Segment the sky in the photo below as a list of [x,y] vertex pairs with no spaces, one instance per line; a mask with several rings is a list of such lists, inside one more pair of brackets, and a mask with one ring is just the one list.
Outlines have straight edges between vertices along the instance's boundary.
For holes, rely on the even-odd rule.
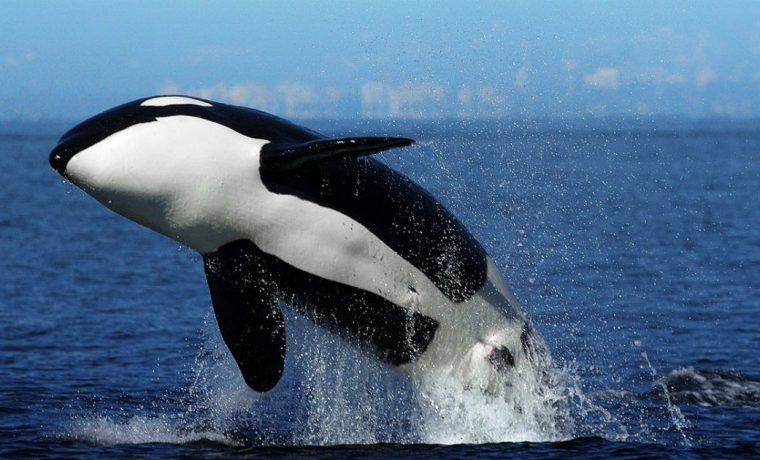
[[54,1],[4,0],[0,5],[0,119],[70,118],[93,114],[122,102],[159,93],[183,93],[249,106],[296,118],[325,117],[414,118],[579,115],[621,115],[760,116],[760,1],[499,1],[245,1]]

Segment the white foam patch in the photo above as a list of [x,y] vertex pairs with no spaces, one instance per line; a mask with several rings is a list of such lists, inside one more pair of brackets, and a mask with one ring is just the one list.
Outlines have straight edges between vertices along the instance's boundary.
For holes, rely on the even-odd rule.
[[199,100],[187,97],[179,96],[163,96],[161,97],[152,98],[142,102],[140,106],[159,106],[182,105],[194,105],[208,107],[212,107],[212,104]]
[[150,417],[146,416],[134,416],[126,420],[118,421],[103,415],[76,418],[69,429],[68,436],[77,440],[100,445],[137,444],[153,443],[184,444],[203,441],[209,441],[234,446],[240,446],[240,442],[230,438],[219,432],[211,430],[196,430],[180,428],[177,420],[167,416]]
[[575,414],[579,399],[584,399],[579,382],[573,373],[567,369],[560,369],[552,364],[550,358],[546,355],[511,377],[510,391],[506,395],[492,396],[479,391],[463,389],[460,383],[445,375],[437,376],[424,382],[418,389],[418,401],[424,413],[421,436],[423,443],[440,444],[467,444],[517,442],[554,442],[570,439],[578,435]]

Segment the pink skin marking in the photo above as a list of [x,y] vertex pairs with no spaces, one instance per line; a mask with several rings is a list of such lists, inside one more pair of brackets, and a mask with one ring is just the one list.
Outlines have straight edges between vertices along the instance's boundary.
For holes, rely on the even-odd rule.
[[484,344],[484,358],[486,361],[491,362],[495,348],[495,347],[489,344]]

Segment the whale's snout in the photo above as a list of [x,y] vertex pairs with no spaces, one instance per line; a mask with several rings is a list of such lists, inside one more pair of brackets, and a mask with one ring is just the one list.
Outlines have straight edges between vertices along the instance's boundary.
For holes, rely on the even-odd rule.
[[56,170],[61,175],[65,176],[66,167],[71,158],[78,152],[70,142],[61,141],[51,152],[49,158],[49,162],[52,168]]
[[49,156],[49,164],[60,174],[67,177],[67,167],[71,159],[81,152],[97,144],[109,136],[114,133],[114,128],[110,126],[104,118],[113,117],[106,111],[105,113],[87,120],[74,127],[68,131],[59,139],[58,144],[54,147]]

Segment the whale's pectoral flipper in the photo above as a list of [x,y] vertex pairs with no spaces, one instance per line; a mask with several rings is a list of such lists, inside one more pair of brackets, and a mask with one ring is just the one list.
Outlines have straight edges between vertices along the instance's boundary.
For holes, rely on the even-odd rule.
[[275,282],[271,272],[261,258],[249,249],[251,243],[241,240],[224,245],[214,252],[204,254],[205,272],[217,321],[224,341],[231,352],[247,384],[256,391],[263,392],[270,390],[278,383],[284,369],[285,353],[285,323],[277,302]]
[[395,148],[408,146],[414,143],[412,139],[392,137],[361,137],[353,138],[318,139],[302,143],[270,143],[263,146],[260,157],[260,164],[262,168],[272,171],[283,171],[317,163],[327,159],[336,158],[355,158],[368,155]]

